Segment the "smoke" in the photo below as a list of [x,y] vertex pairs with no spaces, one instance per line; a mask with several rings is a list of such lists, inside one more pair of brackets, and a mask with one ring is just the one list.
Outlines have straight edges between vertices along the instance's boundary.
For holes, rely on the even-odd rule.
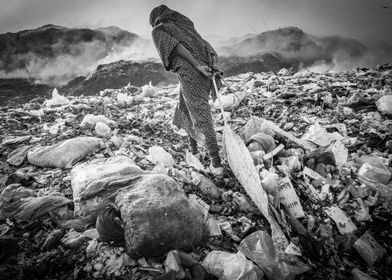
[[295,27],[287,27],[261,33],[260,35],[252,34],[239,38],[232,39],[223,43],[220,40],[219,45],[226,44],[226,46],[219,48],[221,54],[225,56],[230,56],[249,57],[268,52],[279,53],[281,62],[286,63],[288,62],[297,67],[302,71],[312,71],[316,72],[331,71],[343,71],[359,67],[370,67],[392,61],[392,47],[384,42],[369,42],[366,45],[354,39],[350,39],[338,36],[328,36],[320,37],[308,34]]
[[[51,43],[41,37],[37,37],[41,45],[21,45],[25,49],[29,49],[28,53],[19,53],[13,49],[4,51],[0,49],[0,78],[33,78],[36,82],[56,86],[62,86],[78,76],[88,76],[93,73],[99,64],[106,64],[122,60],[131,60],[137,62],[153,61],[159,62],[158,54],[151,40],[140,37],[115,27],[100,28],[94,31],[90,30],[74,30],[49,25],[37,29],[41,32],[47,32],[49,28],[58,30],[61,35],[52,35]],[[224,40],[221,36],[212,41],[212,45],[217,46],[218,53],[222,56],[230,56],[248,58],[266,52],[271,52],[279,54],[278,59],[283,63],[290,63],[297,66],[300,71],[312,71],[316,72],[331,71],[341,71],[359,67],[370,67],[392,61],[392,46],[382,41],[375,42],[371,41],[364,44],[356,40],[335,36],[318,37],[306,33],[296,27],[287,27],[256,34],[250,34],[243,37]],[[80,32],[70,39],[63,32]],[[83,36],[92,32],[92,41],[86,41]]]
[[33,78],[36,83],[42,83],[54,86],[60,86],[79,76],[87,76],[95,71],[98,65],[114,62],[120,60],[132,60],[138,62],[156,60],[158,59],[156,51],[151,41],[140,37],[130,40],[123,40],[119,39],[118,30],[105,29],[106,40],[96,39],[90,42],[79,42],[71,43],[64,38],[60,38],[54,43],[48,46],[43,43],[41,47],[51,50],[43,54],[36,51],[30,51],[26,53],[15,54],[8,56],[6,62],[0,60],[0,78],[6,79],[13,78]]

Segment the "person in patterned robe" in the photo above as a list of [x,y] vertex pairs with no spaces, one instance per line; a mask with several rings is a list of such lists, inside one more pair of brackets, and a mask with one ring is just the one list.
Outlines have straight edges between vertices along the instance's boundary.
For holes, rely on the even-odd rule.
[[150,16],[150,23],[153,28],[152,33],[152,37],[156,48],[162,61],[163,65],[167,71],[172,71],[178,74],[180,85],[179,103],[176,108],[173,121],[173,125],[180,129],[184,129],[189,136],[190,147],[193,154],[198,154],[197,142],[204,142],[208,151],[211,163],[210,170],[216,175],[221,176],[223,172],[211,111],[208,101],[211,91],[213,96],[216,96],[212,84],[212,70],[220,72],[217,62],[218,56],[216,52],[208,42],[202,38],[196,30],[192,21],[187,17],[176,11],[170,9],[164,5],[160,5],[152,10]]

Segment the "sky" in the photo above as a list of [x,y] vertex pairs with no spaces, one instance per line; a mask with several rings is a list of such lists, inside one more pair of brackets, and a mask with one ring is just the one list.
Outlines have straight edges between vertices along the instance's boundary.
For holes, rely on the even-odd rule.
[[184,14],[193,20],[198,31],[205,37],[218,36],[224,38],[238,37],[251,33],[260,33],[267,30],[288,26],[295,26],[313,35],[338,35],[361,40],[384,40],[392,45],[392,0],[158,0],[0,0],[0,33],[12,32],[39,27],[48,23],[69,27],[83,27],[94,28],[114,25],[139,35],[146,36],[150,35],[149,13],[156,6],[164,4]]

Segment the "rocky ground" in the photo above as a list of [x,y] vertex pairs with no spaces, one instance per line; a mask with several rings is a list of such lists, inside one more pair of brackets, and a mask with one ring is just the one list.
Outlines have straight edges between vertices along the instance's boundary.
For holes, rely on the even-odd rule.
[[[289,272],[296,279],[390,279],[392,257],[391,205],[392,129],[391,110],[392,64],[375,68],[337,73],[291,73],[285,69],[276,74],[269,73],[257,74],[251,73],[225,78],[234,94],[224,87],[222,99],[231,128],[245,139],[259,132],[266,132],[248,146],[257,169],[260,173],[264,190],[268,191],[271,210],[291,245],[285,255],[301,273]],[[186,138],[174,132],[171,122],[178,96],[178,86],[145,89],[130,86],[115,90],[106,89],[96,96],[49,99],[37,98],[21,106],[9,106],[0,108],[1,119],[0,214],[0,279],[151,279],[168,270],[170,257],[165,254],[152,258],[130,259],[123,246],[113,247],[101,241],[93,223],[70,227],[60,222],[60,217],[71,217],[74,210],[73,192],[69,168],[40,167],[26,156],[34,146],[47,146],[80,136],[92,136],[100,138],[103,144],[100,150],[86,155],[81,161],[125,155],[131,159],[143,170],[167,174],[177,182],[187,196],[200,199],[209,219],[210,237],[204,246],[195,248],[189,254],[196,262],[202,262],[211,274],[220,275],[205,258],[214,250],[236,253],[245,239],[255,232],[271,232],[269,225],[234,175],[226,161],[224,178],[216,178],[185,156],[187,148]],[[48,197],[54,194],[65,203],[60,205],[44,204],[44,209],[23,209],[23,202],[28,198]],[[302,206],[295,211],[282,198],[281,181],[288,177]],[[154,145],[162,147],[175,162],[165,166],[153,163],[151,152]],[[222,144],[223,119],[218,108],[211,104],[217,127],[218,141]],[[88,114],[102,115],[107,118],[91,126],[80,125]],[[270,279],[280,279],[264,266],[247,255]],[[213,181],[207,187],[195,178],[201,174]],[[262,118],[271,121],[275,126],[269,129],[262,129]],[[205,168],[210,164],[203,149],[200,160]],[[228,270],[228,266],[237,266],[239,262],[227,264],[222,263],[223,270]],[[266,184],[267,170],[274,180]],[[244,275],[240,279],[257,279]],[[264,140],[272,136],[272,143]],[[266,241],[266,247],[273,246]]]

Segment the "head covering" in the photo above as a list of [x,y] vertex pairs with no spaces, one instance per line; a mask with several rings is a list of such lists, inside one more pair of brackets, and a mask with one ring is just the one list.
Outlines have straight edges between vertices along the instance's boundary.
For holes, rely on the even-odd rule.
[[169,8],[165,5],[160,5],[152,10],[150,14],[150,23],[153,28],[163,22],[166,22],[171,21],[175,23],[175,22],[186,21],[190,21],[188,18],[180,13]]

